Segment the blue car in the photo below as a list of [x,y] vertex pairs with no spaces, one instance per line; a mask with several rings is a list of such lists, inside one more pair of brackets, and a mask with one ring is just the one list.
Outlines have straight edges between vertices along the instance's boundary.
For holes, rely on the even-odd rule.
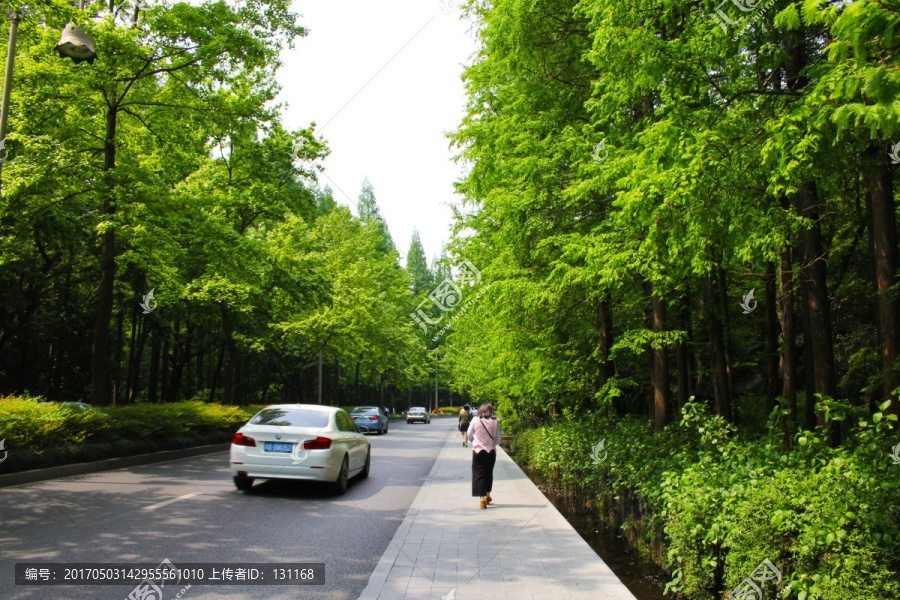
[[385,414],[382,409],[376,406],[360,406],[354,408],[350,415],[356,426],[358,431],[363,433],[374,432],[385,435],[388,431],[388,418]]

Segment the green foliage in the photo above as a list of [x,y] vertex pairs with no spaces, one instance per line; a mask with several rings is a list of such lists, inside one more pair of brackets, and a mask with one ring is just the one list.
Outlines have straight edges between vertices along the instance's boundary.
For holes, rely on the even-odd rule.
[[249,420],[256,411],[254,407],[225,406],[198,402],[183,402],[171,404],[145,404],[103,409],[90,408],[85,410],[28,397],[0,397],[0,437],[7,440],[7,449],[14,452],[20,449],[44,449],[62,445],[77,445],[182,436],[220,432],[232,432]]
[[406,268],[412,280],[412,291],[414,296],[426,295],[431,292],[435,284],[435,280],[431,270],[429,269],[420,238],[418,230],[414,230],[409,249],[406,256]]
[[[290,132],[282,124],[276,77],[282,51],[307,34],[288,2],[128,2],[111,11],[97,2],[84,10],[55,0],[33,4],[20,26],[7,149],[0,199],[0,391],[40,390],[53,400],[85,400],[98,405],[190,399],[231,403],[315,400],[318,385],[311,373],[322,350],[329,397],[370,394],[384,382],[391,394],[425,377],[426,354],[409,315],[413,297],[368,180],[362,186],[359,219],[337,204],[330,189],[317,186],[322,160],[330,152],[313,124]],[[100,51],[94,64],[57,60],[55,45],[66,22],[84,25]],[[113,247],[111,287],[99,288],[99,252],[103,233]],[[107,329],[108,355],[92,357],[90,341]],[[94,398],[92,374],[116,389],[115,397]],[[139,308],[151,288],[158,306],[149,314]],[[97,314],[105,299],[112,305],[107,323]]]
[[[900,590],[897,578],[900,523],[895,500],[900,489],[900,471],[889,461],[890,438],[884,413],[859,423],[853,440],[839,449],[828,448],[824,438],[810,431],[798,434],[794,451],[784,451],[776,429],[760,437],[745,437],[719,417],[709,416],[699,403],[687,404],[681,422],[654,436],[651,422],[640,418],[608,419],[591,414],[520,432],[514,445],[518,460],[557,478],[599,506],[620,503],[624,497],[636,497],[651,531],[645,537],[664,540],[667,568],[673,576],[667,589],[692,599],[710,600],[721,597],[767,559],[783,571],[784,597],[835,600],[886,599],[896,597]],[[591,458],[592,448],[603,439],[604,445],[598,465]]]

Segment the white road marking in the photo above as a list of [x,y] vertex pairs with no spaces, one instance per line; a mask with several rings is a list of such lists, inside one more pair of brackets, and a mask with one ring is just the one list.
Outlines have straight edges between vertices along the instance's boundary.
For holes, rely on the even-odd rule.
[[201,493],[193,493],[182,496],[149,506],[143,508],[143,510],[154,510],[158,508],[163,507],[176,502],[182,500],[201,495]]

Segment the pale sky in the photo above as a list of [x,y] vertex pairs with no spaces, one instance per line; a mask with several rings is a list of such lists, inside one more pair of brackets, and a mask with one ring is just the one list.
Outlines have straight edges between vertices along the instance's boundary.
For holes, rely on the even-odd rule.
[[297,41],[296,49],[282,52],[283,66],[278,77],[283,89],[278,100],[287,104],[283,121],[289,129],[304,127],[313,121],[331,149],[320,184],[329,184],[338,203],[350,206],[356,214],[355,203],[364,177],[369,176],[377,201],[404,262],[414,227],[419,230],[429,264],[449,239],[452,212],[448,205],[457,199],[452,185],[462,169],[450,160],[454,153],[443,133],[457,129],[465,110],[465,94],[460,75],[477,48],[471,24],[456,7],[459,0],[392,0],[384,3],[367,0],[296,0],[293,6],[310,35]]

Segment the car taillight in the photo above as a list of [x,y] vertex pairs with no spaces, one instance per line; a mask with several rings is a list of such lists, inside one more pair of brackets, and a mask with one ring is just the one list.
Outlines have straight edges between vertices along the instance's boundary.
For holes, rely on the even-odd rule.
[[235,445],[256,447],[256,442],[253,438],[246,436],[239,432],[234,435],[232,443]]
[[331,447],[332,440],[330,438],[322,437],[318,437],[313,440],[307,440],[303,442],[303,449],[309,450],[318,449],[327,449]]
[[370,416],[369,419],[370,421],[374,421],[378,420],[378,417],[376,416]]

